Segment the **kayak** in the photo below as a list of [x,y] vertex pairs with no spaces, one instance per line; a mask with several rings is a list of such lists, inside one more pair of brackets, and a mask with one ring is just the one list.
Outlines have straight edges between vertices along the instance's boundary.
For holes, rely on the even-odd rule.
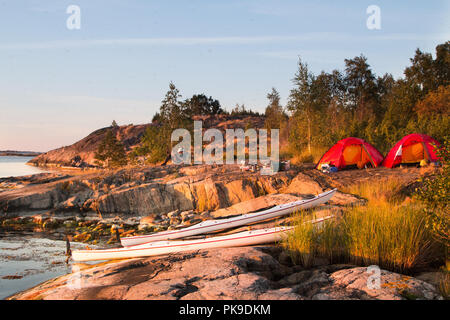
[[307,209],[325,203],[331,199],[338,189],[334,189],[329,191],[322,193],[311,199],[301,200],[279,205],[263,211],[243,215],[231,218],[214,220],[207,220],[195,225],[182,229],[160,232],[147,235],[128,237],[121,238],[121,243],[123,247],[127,247],[135,245],[157,241],[178,239],[211,232],[224,229],[232,228],[285,215],[289,214],[297,210]]
[[[93,261],[132,258],[161,255],[186,251],[216,248],[232,247],[256,245],[276,242],[283,239],[293,227],[276,227],[264,229],[246,231],[228,235],[192,240],[160,241],[148,243],[122,248],[94,250],[73,250],[72,257],[74,261]],[[333,216],[317,219],[310,222],[312,223],[319,223],[332,217]]]
[[325,203],[331,199],[338,189],[334,189],[329,191],[322,193],[311,199],[302,200],[296,201],[281,205],[276,206],[266,210],[254,213],[247,214],[236,217],[226,219],[210,220],[204,221],[193,226],[177,230],[165,231],[147,235],[128,237],[121,238],[121,243],[123,247],[131,246],[155,241],[179,239],[182,238],[211,232],[224,229],[232,228],[248,224],[273,218],[289,214],[297,210],[308,209],[319,205]]
[[276,227],[274,228],[241,232],[236,234],[193,240],[163,241],[153,242],[124,248],[95,250],[76,250],[72,252],[72,258],[76,261],[91,261],[142,257],[160,255],[180,252],[193,250],[217,248],[243,246],[261,244],[275,242],[281,240],[283,236],[291,227]]

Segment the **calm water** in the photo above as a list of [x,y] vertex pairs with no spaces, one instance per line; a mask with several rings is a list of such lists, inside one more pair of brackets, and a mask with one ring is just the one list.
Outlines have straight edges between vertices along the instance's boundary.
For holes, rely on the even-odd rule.
[[[0,234],[0,300],[5,298],[13,294],[32,287],[52,278],[68,273],[72,272],[72,265],[64,263],[66,258],[65,253],[66,245],[65,241],[53,240],[42,238],[37,238],[35,234],[28,234],[30,235],[9,233],[5,234]],[[80,243],[71,243],[72,249],[80,249],[85,246]]]
[[36,167],[25,164],[34,157],[10,156],[0,156],[0,178],[14,176],[19,176],[28,175],[45,172],[47,172]]
[[[41,238],[34,234],[22,235],[0,232],[0,299],[3,299],[19,291],[25,290],[51,278],[64,274],[71,271],[71,266],[65,264],[65,242]],[[46,172],[46,171],[25,164],[34,157],[8,156],[0,156],[0,177],[20,176]],[[74,244],[74,248],[81,245]]]

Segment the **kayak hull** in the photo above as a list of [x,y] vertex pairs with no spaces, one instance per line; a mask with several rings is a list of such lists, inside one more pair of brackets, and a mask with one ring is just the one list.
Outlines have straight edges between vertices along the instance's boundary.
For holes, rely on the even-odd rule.
[[237,227],[290,214],[295,211],[308,209],[325,203],[333,197],[337,190],[338,189],[334,189],[323,193],[312,199],[302,200],[276,206],[267,210],[259,212],[247,214],[232,218],[216,220],[208,220],[190,227],[177,230],[165,231],[147,235],[121,238],[121,243],[123,247],[128,247],[156,241],[171,240],[208,233],[220,230]]

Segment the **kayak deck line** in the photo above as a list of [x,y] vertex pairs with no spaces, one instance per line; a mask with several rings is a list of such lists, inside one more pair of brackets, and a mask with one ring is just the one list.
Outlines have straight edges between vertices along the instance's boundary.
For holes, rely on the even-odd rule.
[[[167,231],[160,232],[148,235],[139,236],[127,237],[121,239],[122,245],[126,247],[131,247],[137,245],[141,245],[142,243],[127,245],[126,242],[142,239],[150,239],[146,243],[150,243],[152,238],[166,236],[175,235],[188,232],[192,231],[196,231],[202,229],[214,226],[215,227],[223,225],[230,224],[255,218],[262,218],[265,216],[272,215],[283,210],[298,206],[305,205],[312,202],[317,201],[330,195],[335,193],[337,190],[336,188],[329,191],[323,193],[311,199],[307,199],[293,202],[273,207],[273,208],[258,212],[254,213],[246,214],[242,216],[226,219],[222,222],[219,220],[208,220],[200,223],[196,225],[179,230]],[[210,231],[220,230],[222,228],[218,228]],[[183,236],[179,236],[180,239]],[[275,208],[278,210],[273,210]]]

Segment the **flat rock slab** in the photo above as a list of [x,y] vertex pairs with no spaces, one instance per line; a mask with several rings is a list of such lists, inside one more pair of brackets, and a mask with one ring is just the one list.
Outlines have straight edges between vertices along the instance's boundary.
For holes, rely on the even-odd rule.
[[306,299],[405,299],[413,297],[423,299],[440,299],[439,295],[433,286],[421,280],[385,271],[381,271],[381,288],[374,291],[367,288],[367,280],[370,275],[365,268],[360,268],[349,265],[333,265],[323,266],[310,270],[303,270],[297,266],[281,264],[283,253],[279,247],[242,247],[235,248],[204,250],[158,257],[114,261],[83,269],[79,264],[80,271],[54,279],[11,297],[11,299],[79,299],[112,299],[116,300],[131,299],[190,299],[194,300],[217,299],[248,299],[252,300],[285,299],[301,300]]

